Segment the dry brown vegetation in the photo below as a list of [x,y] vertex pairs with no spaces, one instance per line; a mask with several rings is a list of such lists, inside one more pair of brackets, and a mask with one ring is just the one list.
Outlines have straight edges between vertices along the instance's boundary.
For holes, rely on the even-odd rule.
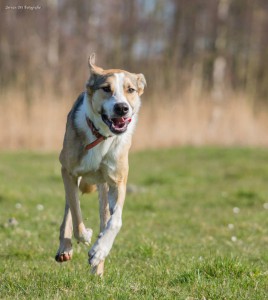
[[[230,95],[226,101],[214,101],[210,95],[193,98],[191,93],[187,92],[180,96],[172,98],[163,92],[157,96],[144,95],[137,129],[134,136],[133,149],[140,149],[181,145],[222,145],[226,146],[235,145],[260,146],[268,146],[268,137],[267,133],[268,123],[268,114],[266,109],[253,110],[250,99],[245,99],[243,95]],[[62,144],[67,114],[71,107],[76,95],[70,94],[58,99],[48,94],[41,95],[29,105],[17,94],[5,94],[5,99],[1,102],[0,107],[2,114],[0,120],[0,149],[32,149],[44,151],[59,150]]]
[[173,101],[167,105],[164,93],[162,99],[154,105],[144,105],[141,115],[140,121],[135,138],[135,144],[137,148],[154,147],[161,147],[179,145],[193,145],[197,146],[206,145],[220,145],[229,146],[234,145],[245,146],[268,146],[268,138],[267,134],[268,122],[268,114],[266,110],[255,112],[248,101],[238,95],[232,95],[231,98],[224,102],[214,102],[209,95],[195,99],[186,94],[178,101]]

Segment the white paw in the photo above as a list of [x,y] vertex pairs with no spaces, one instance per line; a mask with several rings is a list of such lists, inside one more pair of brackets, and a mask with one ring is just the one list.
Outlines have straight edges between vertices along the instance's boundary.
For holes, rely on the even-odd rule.
[[88,254],[89,258],[89,262],[90,264],[93,268],[97,266],[100,262],[104,260],[109,253],[109,249],[104,245],[98,241],[97,241],[91,249]]
[[89,228],[84,229],[82,232],[80,232],[78,239],[77,237],[77,241],[86,244],[84,245],[89,245],[91,243],[91,239],[93,234],[93,230]]

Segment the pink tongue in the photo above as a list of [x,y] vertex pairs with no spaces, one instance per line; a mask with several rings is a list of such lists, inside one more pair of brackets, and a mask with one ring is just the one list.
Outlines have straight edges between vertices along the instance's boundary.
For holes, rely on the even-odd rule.
[[125,126],[126,122],[130,123],[131,122],[131,118],[127,119],[128,118],[119,117],[121,118],[113,118],[112,120],[115,127],[122,128]]
[[113,123],[116,125],[120,125],[125,123],[125,119],[122,117],[120,118],[116,118],[112,119]]

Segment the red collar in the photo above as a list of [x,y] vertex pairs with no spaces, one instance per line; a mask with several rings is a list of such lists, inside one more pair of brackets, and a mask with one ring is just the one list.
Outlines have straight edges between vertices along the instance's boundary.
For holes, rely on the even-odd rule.
[[86,116],[86,120],[88,125],[91,130],[92,133],[97,139],[91,143],[85,146],[85,150],[89,150],[91,149],[100,143],[104,140],[108,138],[100,134],[98,130],[96,128],[91,120]]

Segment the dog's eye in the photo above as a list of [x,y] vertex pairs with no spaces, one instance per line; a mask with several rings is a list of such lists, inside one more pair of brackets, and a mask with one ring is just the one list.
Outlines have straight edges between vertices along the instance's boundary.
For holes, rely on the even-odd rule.
[[111,87],[109,86],[104,86],[106,87],[102,87],[102,90],[107,93],[110,93],[111,91]]
[[128,88],[127,92],[128,90],[128,93],[132,93],[135,92],[135,89],[131,88]]

